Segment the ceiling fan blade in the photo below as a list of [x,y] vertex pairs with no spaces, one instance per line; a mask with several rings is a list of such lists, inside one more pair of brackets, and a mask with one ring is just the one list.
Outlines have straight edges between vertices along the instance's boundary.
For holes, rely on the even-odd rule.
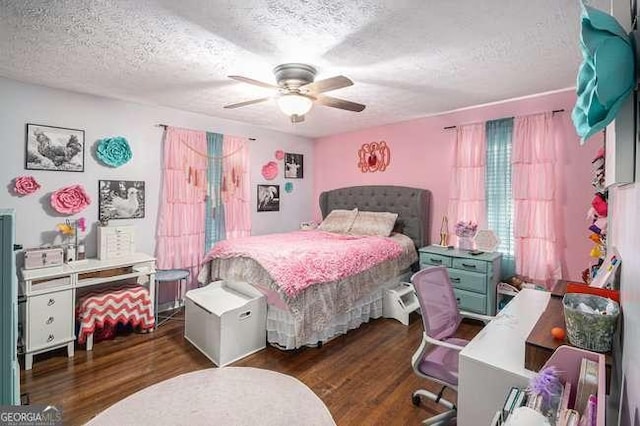
[[290,116],[291,122],[292,123],[297,123],[302,122],[305,120],[305,116],[304,115],[300,115],[294,114]]
[[252,79],[247,77],[234,75],[230,75],[229,78],[242,82],[262,87],[278,89],[279,87],[275,85]]
[[360,112],[364,110],[366,106],[362,104],[357,103],[341,99],[322,95],[318,95],[316,98],[316,102],[322,105],[356,112]]
[[314,93],[321,93],[334,90],[353,85],[353,81],[348,78],[344,76],[336,76],[334,77],[306,84],[299,88]]
[[266,97],[264,98],[256,99],[248,101],[227,105],[226,105],[222,108],[228,109],[232,109],[241,107],[258,103],[266,101],[271,99],[271,97]]

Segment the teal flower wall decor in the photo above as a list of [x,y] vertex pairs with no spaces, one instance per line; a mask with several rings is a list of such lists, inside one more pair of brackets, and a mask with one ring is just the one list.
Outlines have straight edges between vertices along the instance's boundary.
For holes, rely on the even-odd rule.
[[286,182],[284,188],[287,193],[291,193],[293,190],[293,184],[290,182]]
[[583,57],[583,61],[579,69],[577,77],[577,101],[572,113],[573,122],[582,144],[591,136],[606,127],[616,116],[622,104],[633,91],[636,79],[635,70],[634,48],[630,38],[620,24],[611,15],[583,4],[582,9],[580,46]]
[[112,167],[118,167],[128,162],[132,157],[132,152],[128,143],[124,137],[113,137],[111,138],[105,138],[98,141],[96,153],[98,159],[105,164]]

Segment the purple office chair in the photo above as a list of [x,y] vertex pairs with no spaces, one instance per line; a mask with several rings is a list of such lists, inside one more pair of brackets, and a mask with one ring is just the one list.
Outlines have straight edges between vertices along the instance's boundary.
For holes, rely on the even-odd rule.
[[458,378],[458,354],[469,341],[453,337],[460,323],[463,316],[487,322],[494,318],[488,316],[459,311],[456,297],[446,267],[440,266],[423,269],[415,273],[411,279],[420,304],[424,330],[421,344],[412,357],[412,368],[418,376],[434,381],[443,386],[437,395],[424,389],[420,389],[413,392],[412,401],[415,406],[419,406],[422,396],[446,407],[447,411],[425,420],[421,423],[428,425],[447,423],[456,417],[457,408],[455,404],[443,398],[444,390],[448,387],[457,392]]

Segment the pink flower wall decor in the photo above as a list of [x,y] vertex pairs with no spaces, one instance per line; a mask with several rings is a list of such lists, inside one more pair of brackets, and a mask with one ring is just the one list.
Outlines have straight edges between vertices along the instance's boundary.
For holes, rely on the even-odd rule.
[[267,180],[274,180],[278,173],[278,165],[275,161],[270,161],[262,167],[262,173],[263,177]]
[[28,195],[36,191],[41,188],[40,184],[37,182],[33,176],[20,176],[15,178],[14,183],[14,192],[19,195],[23,196]]
[[385,141],[366,143],[358,150],[358,166],[363,173],[381,171],[385,171],[390,162],[390,150]]
[[91,202],[90,198],[83,187],[80,185],[74,185],[62,188],[52,193],[51,198],[51,206],[58,212],[64,214],[75,214],[85,209]]
[[283,150],[279,150],[275,151],[275,158],[278,160],[283,160],[285,156],[285,154]]

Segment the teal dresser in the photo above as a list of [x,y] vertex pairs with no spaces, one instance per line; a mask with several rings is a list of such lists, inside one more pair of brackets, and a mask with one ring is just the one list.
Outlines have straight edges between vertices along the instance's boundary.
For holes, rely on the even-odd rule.
[[461,310],[488,315],[495,315],[496,301],[496,288],[500,278],[501,263],[502,253],[485,253],[477,255],[472,255],[467,251],[438,246],[428,246],[419,249],[420,267],[424,268],[432,266],[446,266]]
[[17,359],[17,283],[14,252],[15,218],[13,211],[0,209],[0,405],[19,405],[19,365]]

